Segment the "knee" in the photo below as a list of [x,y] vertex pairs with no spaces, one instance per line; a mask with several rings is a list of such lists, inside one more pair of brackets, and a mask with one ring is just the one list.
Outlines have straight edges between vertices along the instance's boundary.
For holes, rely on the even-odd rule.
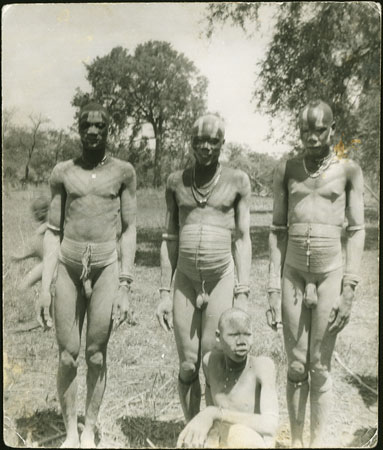
[[288,376],[289,380],[295,383],[300,382],[302,382],[306,380],[308,376],[308,371],[307,373],[306,365],[301,362],[302,361],[294,360],[289,364],[288,371]]
[[180,364],[180,368],[179,377],[181,382],[190,383],[194,381],[198,376],[199,366],[198,364],[191,361],[185,361]]
[[261,435],[254,430],[241,424],[234,424],[230,426],[228,433],[226,444],[228,448],[266,448],[265,442]]
[[310,364],[310,385],[312,390],[318,392],[325,392],[330,390],[332,386],[332,381],[330,373],[328,367],[317,363],[318,364]]
[[74,355],[67,350],[64,350],[60,352],[60,365],[66,368],[71,369],[77,369],[78,365],[77,358],[78,355]]
[[86,361],[88,366],[96,367],[97,368],[102,368],[104,365],[105,354],[101,351],[89,351],[89,349],[86,353]]

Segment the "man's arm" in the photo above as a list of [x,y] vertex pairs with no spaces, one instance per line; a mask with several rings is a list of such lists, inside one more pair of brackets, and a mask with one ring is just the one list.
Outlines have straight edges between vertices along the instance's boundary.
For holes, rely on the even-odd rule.
[[246,173],[241,172],[240,177],[240,181],[239,196],[235,206],[235,224],[234,247],[233,255],[236,269],[238,283],[234,290],[235,300],[234,306],[237,303],[246,309],[246,301],[249,294],[249,285],[252,251],[250,235],[250,213],[251,187],[249,178]]
[[359,166],[354,162],[349,160],[346,167],[347,172],[346,195],[346,216],[348,223],[346,230],[346,266],[343,278],[341,302],[338,308],[334,308],[330,316],[331,325],[329,331],[335,333],[340,332],[349,321],[351,312],[352,303],[355,296],[355,290],[360,278],[358,274],[363,252],[365,239],[364,218],[363,183],[363,175]]
[[286,162],[282,162],[275,170],[273,182],[273,196],[274,200],[273,207],[273,217],[272,224],[270,228],[269,239],[269,267],[268,290],[268,296],[270,308],[268,315],[268,323],[272,328],[276,329],[281,322],[281,310],[280,306],[281,300],[281,273],[285,257],[287,245],[287,226],[288,204],[288,193],[285,184],[284,177],[285,179]]
[[52,326],[52,319],[50,315],[51,297],[50,289],[57,266],[60,244],[60,236],[62,233],[64,204],[65,202],[65,190],[60,176],[60,172],[57,165],[53,170],[50,178],[51,200],[48,217],[48,227],[44,235],[43,244],[43,266],[41,292],[36,304],[37,319],[44,328]]
[[162,240],[160,254],[161,276],[160,297],[160,302],[157,309],[156,315],[162,328],[166,331],[172,330],[172,302],[170,298],[170,292],[171,284],[177,263],[178,255],[179,228],[178,213],[178,206],[176,202],[173,186],[173,175],[170,175],[167,181],[165,196],[167,209],[166,214],[166,231],[162,236]]
[[119,291],[114,304],[112,316],[115,327],[117,327],[128,318],[129,312],[129,297],[130,285],[133,281],[134,277],[133,273],[136,248],[136,212],[137,208],[136,197],[136,175],[133,167],[128,163],[125,175],[121,188],[120,197],[121,231],[120,248],[121,259],[119,280],[120,284]]

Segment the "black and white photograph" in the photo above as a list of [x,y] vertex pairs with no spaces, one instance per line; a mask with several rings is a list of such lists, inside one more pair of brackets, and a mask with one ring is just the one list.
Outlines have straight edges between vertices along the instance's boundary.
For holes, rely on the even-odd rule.
[[2,6],[2,182],[3,268],[3,444],[11,448],[234,448],[373,448],[381,444],[382,432],[379,422],[379,244],[381,112],[381,4],[377,2],[215,2],[15,3]]

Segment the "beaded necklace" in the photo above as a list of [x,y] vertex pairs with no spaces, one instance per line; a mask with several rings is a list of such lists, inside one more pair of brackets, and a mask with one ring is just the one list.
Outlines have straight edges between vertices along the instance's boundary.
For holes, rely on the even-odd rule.
[[222,170],[222,168],[219,163],[215,174],[212,179],[205,188],[208,190],[204,193],[199,190],[196,184],[195,179],[195,165],[192,173],[192,179],[191,190],[194,198],[198,206],[202,208],[206,206],[207,202],[210,197],[220,178]]

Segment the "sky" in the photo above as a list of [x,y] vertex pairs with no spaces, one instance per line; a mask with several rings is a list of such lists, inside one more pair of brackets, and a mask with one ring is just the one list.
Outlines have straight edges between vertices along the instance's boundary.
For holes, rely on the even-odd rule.
[[162,40],[170,42],[174,49],[188,57],[209,80],[208,95],[208,110],[221,113],[226,122],[226,141],[246,144],[254,151],[279,155],[289,149],[286,145],[265,140],[270,128],[269,118],[256,110],[256,106],[251,100],[256,80],[257,63],[263,57],[273,29],[273,19],[272,8],[265,7],[261,9],[260,31],[249,39],[242,31],[229,25],[218,27],[210,40],[204,35],[205,27],[206,3],[171,3],[59,4],[19,4],[6,6],[2,11],[2,85],[3,107],[15,110],[14,120],[19,123],[28,123],[29,114],[41,114],[50,120],[49,127],[68,129],[74,123],[75,108],[70,105],[77,87],[84,91],[90,91],[90,86],[86,79],[86,69],[83,63],[90,63],[98,56],[104,56],[117,46],[122,46],[132,52],[138,44],[151,40]]

